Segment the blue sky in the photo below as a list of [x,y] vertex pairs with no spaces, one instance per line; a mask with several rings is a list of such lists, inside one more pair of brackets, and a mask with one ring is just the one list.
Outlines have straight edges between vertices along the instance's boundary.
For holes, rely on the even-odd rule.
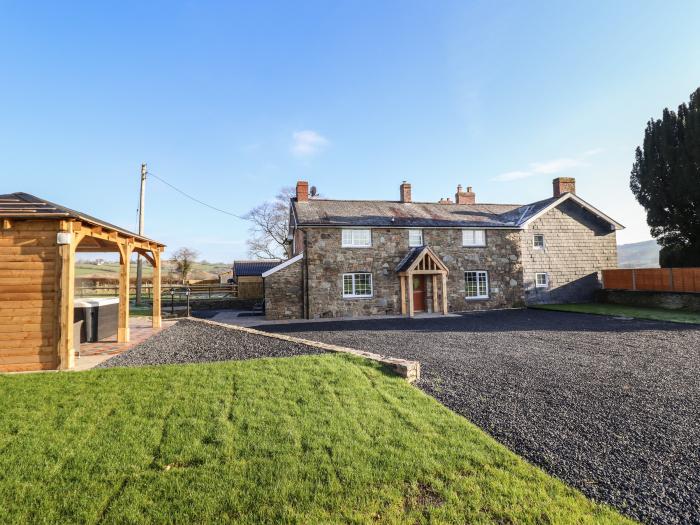
[[[396,199],[401,180],[412,182],[414,200],[434,201],[454,193],[457,183],[473,186],[479,202],[525,203],[550,196],[553,176],[576,176],[578,194],[627,226],[617,239],[621,243],[650,239],[643,214],[628,188],[630,168],[647,119],[683,102],[700,83],[700,2],[597,1],[585,2],[221,2],[74,2],[70,3],[0,2],[0,167],[0,193],[19,191],[32,193],[129,228],[135,228],[140,162],[148,162],[149,170],[214,206],[241,214],[299,179],[307,179],[326,197]],[[210,261],[229,261],[246,255],[247,223],[192,203],[153,178],[147,187],[146,234],[174,248],[192,246]]]

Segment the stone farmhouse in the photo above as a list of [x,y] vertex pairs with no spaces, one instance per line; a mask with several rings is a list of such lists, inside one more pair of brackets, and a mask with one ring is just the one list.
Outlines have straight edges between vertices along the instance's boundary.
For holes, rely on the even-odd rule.
[[578,196],[573,178],[555,178],[552,197],[525,205],[477,203],[471,187],[458,186],[454,202],[450,198],[430,203],[413,201],[410,183],[402,182],[398,200],[334,200],[309,197],[308,182],[299,181],[290,204],[289,240],[293,257],[263,273],[266,315],[270,319],[309,318],[398,314],[412,316],[418,312],[442,313],[516,307],[532,304],[590,301],[600,285],[600,271],[617,266],[616,231],[623,226]]

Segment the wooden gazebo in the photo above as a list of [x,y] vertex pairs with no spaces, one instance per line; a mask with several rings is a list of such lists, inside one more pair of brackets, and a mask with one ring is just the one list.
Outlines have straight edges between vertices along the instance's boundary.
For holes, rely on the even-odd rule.
[[[419,246],[411,249],[397,267],[396,271],[400,280],[401,310],[403,316],[407,314],[411,317],[415,316],[413,278],[416,275],[430,276],[432,280],[431,286],[432,290],[432,304],[433,312],[438,312],[440,302],[443,315],[448,313],[447,290],[447,278],[449,271],[447,267],[433,251],[427,246]],[[438,280],[440,284],[440,299],[438,295]]]
[[74,346],[73,337],[75,258],[77,252],[118,252],[120,260],[118,342],[129,341],[129,304],[130,260],[132,253],[137,252],[144,256],[153,267],[153,327],[159,327],[161,323],[161,255],[164,245],[90,216],[24,193],[0,195],[0,371],[22,371],[48,369],[69,369],[74,367]]

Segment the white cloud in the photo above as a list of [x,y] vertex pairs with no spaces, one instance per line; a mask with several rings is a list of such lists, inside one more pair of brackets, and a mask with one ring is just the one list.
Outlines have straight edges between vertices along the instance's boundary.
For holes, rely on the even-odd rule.
[[509,181],[522,179],[542,174],[554,174],[580,167],[587,166],[586,158],[599,154],[604,150],[600,148],[588,150],[576,157],[564,157],[541,162],[530,162],[528,170],[519,170],[507,172],[496,176],[491,180],[498,181]]
[[297,131],[292,134],[292,144],[290,150],[295,156],[302,157],[309,157],[315,155],[324,149],[328,145],[329,141],[320,134],[312,130],[303,130],[301,131]]
[[529,177],[535,174],[528,171],[512,171],[508,172],[496,176],[493,180],[500,181],[508,181],[520,179]]
[[531,170],[537,174],[551,174],[586,165],[582,160],[575,158],[560,158],[544,162],[535,162],[530,164]]

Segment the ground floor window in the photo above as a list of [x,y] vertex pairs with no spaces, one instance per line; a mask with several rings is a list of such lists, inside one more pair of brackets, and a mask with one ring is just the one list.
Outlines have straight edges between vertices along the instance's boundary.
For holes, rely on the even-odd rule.
[[488,273],[485,271],[467,271],[465,274],[465,290],[467,298],[488,298]]
[[546,273],[536,273],[535,275],[535,279],[536,287],[539,288],[544,288],[548,287],[548,274]]
[[356,297],[372,297],[372,275],[369,273],[349,273],[343,275],[343,297],[349,298]]

